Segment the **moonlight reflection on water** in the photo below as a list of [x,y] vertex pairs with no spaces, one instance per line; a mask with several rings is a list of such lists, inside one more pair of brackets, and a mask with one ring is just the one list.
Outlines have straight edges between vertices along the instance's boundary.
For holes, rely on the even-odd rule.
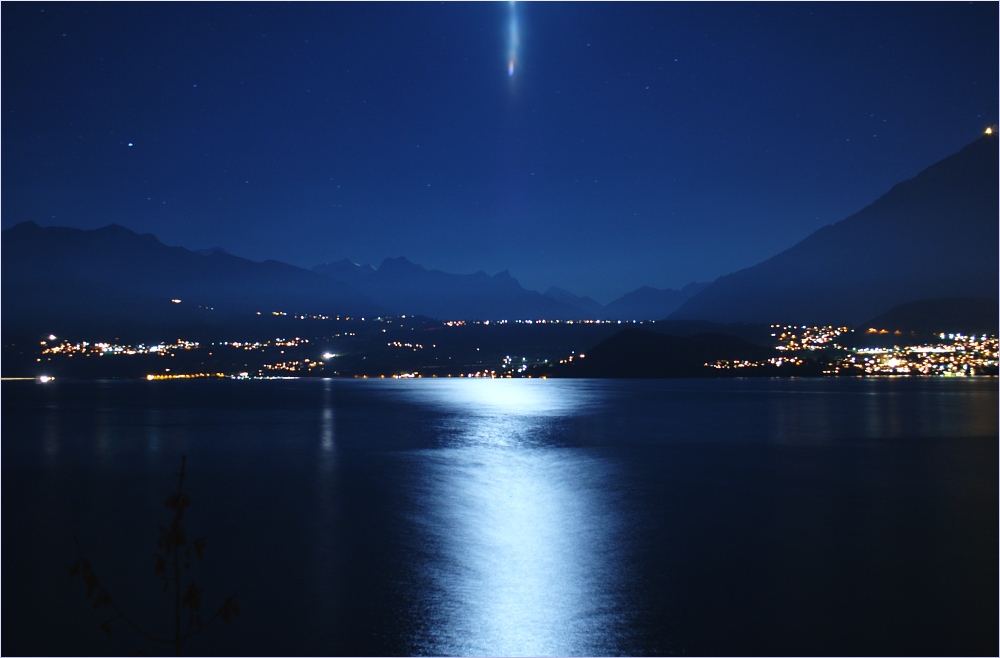
[[446,655],[591,655],[619,653],[618,642],[625,634],[626,620],[613,590],[621,578],[616,540],[623,525],[609,492],[615,469],[581,449],[559,446],[557,427],[562,415],[577,412],[596,402],[585,387],[551,386],[532,380],[490,380],[474,382],[443,381],[408,391],[422,401],[453,412],[443,418],[438,430],[442,447],[418,452],[422,484],[415,519],[425,536],[427,596],[424,622],[413,640],[419,653]]

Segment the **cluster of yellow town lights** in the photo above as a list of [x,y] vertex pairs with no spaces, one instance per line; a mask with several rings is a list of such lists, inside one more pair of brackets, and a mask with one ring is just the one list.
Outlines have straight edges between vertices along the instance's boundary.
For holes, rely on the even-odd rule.
[[[724,359],[707,362],[703,366],[721,370],[766,367],[797,367],[814,360],[807,353],[825,349],[826,374],[888,375],[907,374],[962,376],[995,372],[998,364],[998,340],[996,335],[968,335],[960,333],[940,333],[924,342],[884,328],[867,328],[858,331],[884,342],[892,338],[893,346],[855,348],[843,344],[842,338],[855,332],[844,326],[776,325],[771,325],[771,336],[775,342],[776,355],[760,360]],[[322,372],[329,361],[342,355],[338,352],[322,351],[307,358],[300,351],[312,349],[311,340],[297,336],[289,338],[279,337],[270,340],[213,342],[207,345],[181,338],[166,343],[132,344],[103,341],[72,341],[49,335],[39,343],[41,355],[36,361],[75,357],[148,355],[162,357],[172,357],[183,351],[202,350],[211,358],[215,350],[228,349],[252,352],[277,357],[262,365],[255,376],[245,372],[230,374],[215,372],[177,373],[168,368],[147,376],[148,380],[201,378],[205,377],[270,378]],[[479,362],[462,376],[450,373],[445,376],[486,377],[530,376],[533,366],[546,366],[548,359],[506,355],[495,366]],[[476,325],[488,327],[512,324],[644,324],[640,322],[611,320],[554,320],[540,319],[502,320],[452,320],[439,323],[439,327],[455,328]],[[271,315],[330,321],[367,321],[361,317],[291,314],[284,311],[272,311]],[[426,349],[425,344],[410,340],[395,340],[384,343],[389,348],[414,352]],[[418,378],[437,375],[413,371],[382,375],[400,378]],[[377,317],[366,320],[406,328],[396,317]],[[586,357],[573,352],[556,362],[560,364],[570,364]],[[339,330],[331,338],[356,337],[355,331]],[[290,348],[299,350],[295,357],[284,353]],[[996,127],[990,127],[985,134],[992,135]],[[38,382],[51,380],[40,376]]]

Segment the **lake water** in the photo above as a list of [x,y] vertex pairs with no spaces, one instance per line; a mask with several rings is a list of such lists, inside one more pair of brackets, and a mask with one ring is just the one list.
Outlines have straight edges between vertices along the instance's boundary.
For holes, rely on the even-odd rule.
[[162,500],[174,489],[181,455],[187,455],[188,534],[209,536],[205,555],[193,570],[209,608],[235,590],[243,613],[233,625],[215,625],[186,645],[187,654],[266,655],[943,655],[998,653],[998,393],[996,380],[865,379],[600,381],[592,380],[438,380],[396,381],[283,380],[2,383],[2,654],[109,655],[164,652],[118,624],[110,638],[98,630],[102,612],[90,609],[82,584],[67,575],[79,544],[122,607],[155,631],[169,632],[172,608],[152,570],[157,526],[169,519]]

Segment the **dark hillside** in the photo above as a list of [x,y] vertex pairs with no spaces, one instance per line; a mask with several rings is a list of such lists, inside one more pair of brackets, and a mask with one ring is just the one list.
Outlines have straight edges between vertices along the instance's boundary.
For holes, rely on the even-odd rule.
[[538,373],[556,377],[646,378],[718,376],[719,371],[705,367],[704,363],[722,359],[765,360],[774,354],[772,350],[726,334],[702,333],[687,337],[668,335],[636,328],[628,328],[588,350],[582,358],[576,357],[572,362],[556,365],[548,371]]
[[856,324],[899,304],[925,298],[964,297],[998,298],[998,138],[985,136],[892,189],[887,194],[851,217],[819,230],[791,248],[755,266],[720,278],[673,313],[670,319],[696,319],[723,322],[778,322],[820,324]]
[[959,297],[955,298],[921,300],[900,305],[861,324],[861,328],[873,328],[922,334],[941,332],[958,332],[992,334],[1000,333],[998,315],[998,304],[996,300]]
[[127,326],[161,325],[205,321],[210,308],[214,314],[283,311],[287,312],[341,314],[373,313],[380,310],[377,305],[356,292],[321,275],[275,261],[254,262],[221,252],[204,254],[165,245],[151,235],[139,235],[117,225],[87,231],[22,223],[2,232],[2,287],[4,331],[21,332],[67,330],[63,327],[122,329]]

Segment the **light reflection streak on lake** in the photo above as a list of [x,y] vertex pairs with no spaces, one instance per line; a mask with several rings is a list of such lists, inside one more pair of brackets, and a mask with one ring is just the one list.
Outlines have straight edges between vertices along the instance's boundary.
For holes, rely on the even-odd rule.
[[441,449],[419,451],[415,456],[421,473],[415,517],[423,538],[425,591],[431,593],[418,603],[421,620],[413,641],[415,653],[445,655],[595,655],[616,653],[626,625],[614,592],[621,579],[621,562],[616,554],[621,523],[609,492],[615,474],[611,466],[580,448],[559,447],[559,420],[583,409],[591,402],[585,389],[526,380],[420,382],[407,393],[451,411],[440,426]]

